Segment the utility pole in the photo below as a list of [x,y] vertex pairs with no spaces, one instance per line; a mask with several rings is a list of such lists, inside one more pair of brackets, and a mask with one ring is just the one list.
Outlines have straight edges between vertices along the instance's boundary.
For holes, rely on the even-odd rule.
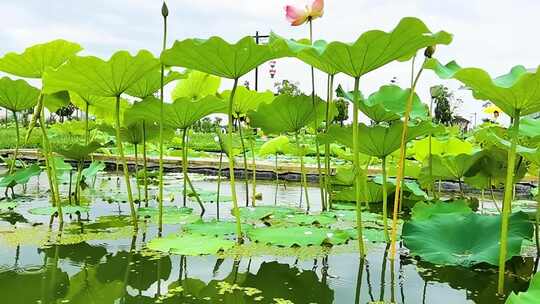
[[[268,35],[259,35],[259,31],[256,31],[255,36],[251,36],[255,39],[256,44],[260,44],[262,38],[263,39],[269,39],[270,36]],[[255,91],[258,91],[258,67],[256,67],[255,70]]]

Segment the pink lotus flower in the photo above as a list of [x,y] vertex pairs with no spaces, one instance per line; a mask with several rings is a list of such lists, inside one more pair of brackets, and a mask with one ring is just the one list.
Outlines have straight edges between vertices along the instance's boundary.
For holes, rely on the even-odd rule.
[[324,0],[314,0],[310,7],[306,5],[305,9],[301,9],[290,5],[285,6],[286,16],[287,20],[291,23],[292,26],[298,26],[303,24],[308,21],[310,21],[323,16],[324,10]]

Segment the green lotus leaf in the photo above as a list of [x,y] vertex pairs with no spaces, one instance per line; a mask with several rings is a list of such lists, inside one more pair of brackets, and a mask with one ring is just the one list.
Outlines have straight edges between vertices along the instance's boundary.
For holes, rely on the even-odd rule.
[[328,226],[336,222],[338,220],[334,214],[320,213],[322,214],[289,214],[283,217],[282,220],[289,223],[293,223],[299,225],[313,225]]
[[329,243],[328,241],[334,234],[332,230],[323,228],[318,228],[303,226],[299,226],[297,227],[273,227],[255,228],[247,232],[248,238],[253,241],[265,244],[269,244],[284,247],[301,246],[299,247],[315,245],[321,245],[325,243]]
[[[423,190],[421,188],[417,181],[413,180],[405,180],[403,184],[403,190],[410,193],[411,194],[415,197],[423,199],[428,199],[428,194]],[[388,190],[390,194],[393,191],[396,184],[396,178],[387,178],[387,187],[392,185],[392,189],[390,186]],[[376,184],[382,185],[382,175],[378,175],[373,178],[373,182],[378,183]],[[408,198],[411,199],[411,197]]]
[[[468,172],[482,156],[481,152],[478,152],[472,155],[465,154],[440,156],[436,155],[432,155],[432,176],[434,180],[460,180],[467,175]],[[429,167],[427,163],[422,169],[419,177],[421,184],[428,183],[429,181]]]
[[[252,111],[256,111],[260,104],[267,104],[271,102],[274,98],[274,93],[268,90],[264,92],[260,92],[251,90],[243,86],[239,86],[236,90],[233,103],[233,115],[236,117],[241,117],[245,116],[248,112]],[[231,91],[227,90],[220,94],[223,100],[229,100],[230,98]]]
[[[479,152],[479,157],[475,163],[471,166],[466,175],[465,182],[466,182],[480,189],[489,189],[493,186],[498,187],[504,185],[506,177],[508,160],[508,152],[501,148],[494,146],[485,146],[483,150]],[[521,166],[517,167],[519,160],[516,163],[515,179],[519,180],[523,178],[527,172],[526,166]],[[528,157],[524,154],[525,157]]]
[[7,53],[0,60],[0,71],[2,71],[14,75],[27,78],[42,78],[46,68],[51,68],[56,69],[70,58],[82,50],[81,45],[60,39],[41,44],[37,44],[31,47],[27,48],[24,52],[19,54],[15,53]]
[[178,66],[200,71],[217,76],[232,79],[237,79],[254,69],[261,64],[269,60],[281,57],[286,53],[281,42],[265,44],[257,44],[252,37],[248,37],[243,38],[233,45],[218,37],[212,37],[208,39],[188,39],[181,41],[176,41],[172,47],[164,51],[161,55],[161,61],[168,66]]
[[31,177],[37,176],[41,173],[41,169],[38,164],[34,164],[30,166],[16,171],[9,175],[3,177],[0,181],[0,187],[12,187],[18,184],[20,185],[28,183]]
[[[190,224],[185,225],[181,228],[187,232],[202,235],[212,236],[216,236],[234,235],[236,232],[236,222],[214,221],[208,222],[198,222]],[[247,231],[253,226],[244,224],[242,226],[242,231]]]
[[7,201],[3,202],[0,202],[0,213],[3,212],[7,212],[11,211],[16,208],[19,204],[18,202],[14,201]]
[[[424,260],[434,264],[447,265],[458,265],[468,267],[482,263],[487,263],[493,265],[498,265],[499,255],[499,245],[501,217],[481,215],[474,213],[463,214],[458,212],[445,214],[433,215],[430,219],[409,221],[404,224],[402,238],[413,255],[419,256]],[[512,214],[509,219],[507,260],[514,256],[520,255],[523,239],[531,239],[533,234],[533,227],[525,213],[518,212]]]
[[162,238],[158,238],[151,241],[147,244],[147,248],[154,250],[173,254],[193,256],[215,254],[230,249],[235,245],[235,241],[224,240],[216,237],[190,234],[182,234],[176,235],[172,234]]
[[411,219],[414,221],[429,220],[435,215],[451,213],[467,215],[473,211],[469,206],[465,200],[448,201],[447,203],[446,201],[426,202],[419,202],[415,204],[412,210],[412,214]]
[[[381,158],[388,156],[399,149],[401,145],[401,138],[403,130],[403,122],[399,121],[395,121],[388,126],[381,125],[367,126],[363,124],[359,124],[358,140],[359,144],[359,152],[364,154]],[[337,125],[332,125],[328,131],[328,136],[332,138],[339,143],[352,149],[352,127],[341,127]],[[436,128],[432,123],[425,121],[415,125],[410,123],[407,135],[407,142],[419,137],[428,135]]]
[[43,103],[48,110],[52,112],[55,112],[61,108],[68,106],[70,103],[70,99],[69,92],[67,91],[61,91],[51,94],[45,94],[43,98]]
[[[131,96],[143,99],[147,97],[152,96],[161,89],[161,73],[160,69],[155,69],[144,74],[144,76],[130,86],[125,92],[127,94]],[[164,76],[163,86],[168,84],[173,81],[186,78],[185,74],[174,71],[168,71]]]
[[273,32],[270,35],[270,42],[280,41],[280,40],[286,43],[289,51],[288,57],[295,57],[307,64],[327,74],[332,75],[339,73],[335,66],[329,61],[323,59],[321,55],[326,50],[328,43],[323,40],[316,40],[313,44],[307,39],[298,40],[290,39],[286,39]]
[[[195,100],[185,97],[176,100],[171,104],[164,104],[165,119],[164,123],[167,127],[175,129],[185,129],[191,126],[198,121],[208,115],[218,113],[222,113],[226,111],[227,106],[226,102],[219,98],[209,95],[201,99]],[[160,120],[160,101],[153,97],[149,97],[141,102],[137,103],[137,107],[133,107],[129,112],[130,118],[134,120],[141,119],[157,122]]]
[[[410,95],[410,89],[402,89],[396,85],[385,85],[380,87],[378,91],[371,94],[367,99],[363,98],[358,99],[359,101],[357,104],[358,108],[372,120],[377,123],[384,122],[389,122],[401,119],[405,112],[408,99]],[[413,98],[413,104],[410,114],[411,120],[422,120],[427,118],[428,114],[427,106],[423,104],[416,93]],[[337,96],[345,98],[351,102],[355,103],[355,100],[353,92],[347,92],[339,85],[337,91]]]
[[[363,233],[362,233],[364,240],[374,243],[385,243],[386,241],[386,237],[383,230],[379,229],[368,228],[364,229],[363,228]],[[358,233],[356,229],[345,229],[347,230],[342,230],[348,235],[349,239],[356,240],[358,239]],[[401,238],[401,234],[399,230],[398,232],[397,238],[398,240]]]
[[475,98],[482,100],[489,100],[511,117],[515,117],[518,110],[522,116],[540,112],[540,90],[530,90],[540,85],[540,69],[534,70],[528,70],[522,66],[514,66],[509,73],[495,78],[492,78],[488,73],[481,69],[477,68],[462,68],[454,62],[444,65],[440,64],[436,59],[430,59],[425,64],[425,68],[434,70],[437,75],[442,78],[453,78],[460,81],[472,91]]
[[536,141],[540,141],[540,119],[535,119],[528,117],[524,117],[526,118],[522,118],[520,122],[519,133],[521,135],[529,137]]
[[505,304],[532,304],[537,303],[540,298],[540,273],[536,273],[531,280],[528,290],[525,292],[521,292],[516,295],[513,291],[507,299]]
[[252,127],[261,128],[265,133],[278,134],[288,132],[294,133],[317,120],[317,116],[323,116],[325,112],[325,103],[321,99],[317,97],[314,105],[311,96],[303,95],[296,96],[282,95],[277,97],[270,103],[261,104],[256,111],[252,111],[248,114]]
[[[33,208],[28,211],[31,214],[38,215],[51,216],[58,212],[58,208],[49,206],[47,207],[41,207]],[[77,206],[65,205],[67,206],[62,206],[62,213],[64,214],[68,214],[85,213],[90,211],[90,207],[81,206]]]
[[422,21],[416,18],[407,17],[402,19],[396,27],[390,32],[386,32],[378,30],[373,30],[363,33],[354,43],[332,42],[326,45],[323,51],[318,51],[320,54],[320,60],[327,62],[334,67],[337,71],[342,72],[352,77],[359,77],[368,73],[395,60],[408,60],[420,49],[439,44],[449,44],[452,40],[452,36],[444,31],[438,32],[433,34]]
[[2,77],[0,80],[0,106],[5,108],[11,111],[16,112],[29,109],[34,107],[37,103],[40,92],[37,88],[33,87],[24,80],[13,80],[8,77]]
[[262,145],[257,153],[261,156],[273,155],[280,154],[284,154],[287,146],[289,145],[289,141],[288,137],[284,136],[279,136],[269,140]]
[[[197,190],[197,194],[199,198],[202,202],[209,203],[213,203],[217,202],[217,192],[215,191],[201,190]],[[231,196],[223,195],[221,192],[219,198],[220,203],[223,203],[232,202],[232,198]],[[187,195],[191,198],[195,198],[195,193],[190,189],[188,189]]]
[[[201,220],[200,216],[192,214],[193,208],[182,207],[180,208],[172,206],[163,206],[163,223],[168,224],[179,224],[184,225],[197,222]],[[141,218],[147,219],[153,222],[158,222],[159,211],[158,208],[152,207],[142,207],[138,209],[138,216]]]
[[100,161],[93,161],[90,165],[90,166],[82,170],[81,174],[85,179],[86,180],[90,180],[96,176],[99,172],[103,171],[106,167],[104,163]]
[[177,83],[171,94],[172,101],[181,98],[189,98],[195,100],[200,99],[206,96],[211,95],[215,95],[220,87],[221,82],[221,78],[209,74],[194,70],[188,72],[187,77]]
[[[372,181],[367,181],[367,192],[361,192],[361,202],[376,203],[382,202],[383,198],[382,191],[382,186]],[[355,190],[354,186],[348,187],[335,192],[332,196],[333,199],[339,201],[352,201],[352,202],[356,201]]]
[[89,155],[93,153],[102,147],[102,145],[96,141],[92,141],[91,143],[85,144],[73,143],[68,145],[55,147],[54,150],[58,153],[69,159],[80,161],[82,161],[90,156]]
[[80,271],[69,278],[69,287],[63,301],[71,303],[113,303],[124,296],[126,285],[120,280],[113,280],[107,281],[99,279],[97,268],[93,267],[87,267],[84,271]]
[[259,206],[255,207],[243,207],[239,208],[240,213],[240,217],[245,220],[264,220],[270,218],[283,218],[287,216],[292,214],[301,213],[302,210],[295,208],[290,207],[274,206]]
[[105,97],[118,97],[148,73],[156,69],[159,65],[159,60],[154,57],[150,52],[143,50],[133,57],[128,51],[119,51],[113,54],[111,58],[107,61],[101,59],[93,56],[79,57],[72,57],[63,65],[56,70],[49,69],[45,72],[43,80],[45,93],[52,93],[65,90],[73,91],[81,95],[89,95]]
[[[102,97],[93,95],[83,94],[78,94],[72,91],[69,92],[70,96],[71,102],[80,109],[86,110],[87,103],[88,105],[88,114],[93,115],[97,118],[103,120],[108,123],[112,125],[115,121],[115,112],[112,108],[116,101],[114,97]],[[124,117],[124,112],[130,107],[130,103],[126,100],[122,98],[120,101],[120,119],[122,120]]]
[[[465,140],[460,139],[454,136],[445,139],[434,137],[431,138],[431,154],[436,155],[443,156],[448,155],[471,154],[473,153],[473,144]],[[423,139],[414,141],[413,151],[415,159],[420,161],[424,161],[429,155],[429,138],[425,138]]]

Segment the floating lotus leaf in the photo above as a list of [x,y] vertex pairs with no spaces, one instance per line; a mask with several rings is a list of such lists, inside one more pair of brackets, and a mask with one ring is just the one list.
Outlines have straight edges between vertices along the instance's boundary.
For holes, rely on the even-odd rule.
[[322,214],[289,214],[284,216],[282,220],[286,222],[301,225],[313,225],[328,226],[336,222],[338,220],[334,214],[321,213]]
[[248,115],[250,119],[251,126],[261,128],[265,133],[278,134],[289,132],[294,133],[317,120],[317,116],[324,116],[326,104],[317,96],[314,104],[311,96],[303,95],[294,96],[284,95],[280,95],[274,99],[271,103],[264,103],[260,105],[256,111],[251,111]]
[[2,71],[17,76],[29,78],[41,78],[46,68],[51,68],[55,69],[64,63],[69,58],[73,56],[77,53],[82,50],[81,45],[60,39],[41,44],[37,44],[31,47],[27,48],[24,52],[19,54],[15,53],[7,53],[0,60],[0,71]]
[[[320,61],[325,62],[325,65],[329,65],[333,66],[333,70],[342,72],[352,77],[359,77],[368,73],[395,60],[408,60],[420,49],[439,44],[449,44],[452,39],[451,35],[445,32],[431,33],[430,31],[422,21],[416,18],[407,17],[402,19],[396,27],[389,33],[378,30],[372,30],[364,33],[353,43],[333,42],[326,44],[319,42],[315,50],[320,56]],[[304,50],[304,53],[311,52],[314,56],[316,52]],[[322,67],[321,63],[317,67]],[[326,67],[325,70],[330,71]]]
[[302,212],[302,210],[295,208],[290,207],[274,206],[259,206],[255,207],[245,207],[239,208],[240,212],[240,218],[247,220],[262,220],[267,219],[271,217],[274,218],[282,218],[288,215],[294,214]]
[[[387,126],[380,125],[368,126],[363,124],[359,124],[358,142],[362,144],[359,145],[359,152],[364,154],[381,158],[388,156],[399,149],[401,145],[401,137],[403,129],[403,123],[400,121],[396,121]],[[352,127],[341,127],[337,125],[332,125],[328,131],[328,135],[339,143],[352,149]],[[432,123],[425,121],[416,125],[412,124],[408,126],[407,141],[410,141],[418,137],[425,136],[432,132],[435,127]]]
[[[41,207],[33,208],[28,211],[31,214],[38,215],[51,216],[58,212],[58,208],[49,206],[50,207]],[[64,205],[66,206],[62,206],[62,213],[65,214],[72,214],[81,213],[79,214],[85,213],[90,211],[90,208],[85,206],[80,206]]]
[[251,36],[243,38],[233,45],[218,37],[212,37],[208,39],[188,39],[181,41],[176,41],[172,47],[164,51],[161,55],[161,59],[164,64],[170,66],[178,66],[196,70],[222,77],[232,79],[236,79],[244,75],[257,67],[261,64],[269,60],[281,57],[286,53],[282,42],[263,44],[257,44]]
[[[405,112],[408,99],[410,95],[410,89],[402,89],[396,85],[386,85],[381,87],[378,91],[372,94],[366,99],[362,97],[358,99],[358,108],[372,120],[377,123],[384,122],[389,122],[401,119]],[[410,114],[411,120],[424,119],[428,116],[426,105],[422,103],[419,97],[415,94],[413,98],[413,104]],[[336,91],[338,97],[343,97],[351,102],[355,103],[354,92],[346,92],[340,85]]]
[[[271,102],[274,98],[274,93],[268,90],[264,92],[260,92],[251,90],[243,86],[239,86],[236,90],[233,102],[233,115],[236,117],[241,117],[245,116],[248,112],[252,111],[256,111],[260,104],[267,104]],[[231,91],[227,90],[220,94],[222,99],[229,100],[230,98]]]
[[118,97],[148,73],[159,66],[159,61],[148,51],[143,50],[133,57],[128,51],[119,51],[113,54],[111,58],[107,61],[92,56],[80,57],[71,57],[66,64],[62,65],[56,70],[49,70],[45,72],[43,80],[45,93],[52,93],[65,90],[72,91],[82,95],[89,95],[105,97]]
[[[435,264],[448,265],[458,265],[469,267],[481,263],[487,263],[493,265],[498,265],[499,253],[499,245],[501,218],[497,216],[488,216],[471,213],[466,214],[458,213],[433,215],[430,219],[409,221],[404,224],[402,237],[412,254],[420,257],[424,260]],[[525,213],[518,212],[512,214],[509,219],[507,259],[520,254],[523,240],[532,238],[533,232],[533,227]]]
[[35,176],[39,176],[41,172],[41,168],[36,163],[30,166],[16,171],[9,175],[3,177],[0,181],[0,187],[13,187],[18,184],[20,185],[28,183],[31,177]]
[[[191,214],[194,209],[183,207],[180,208],[172,206],[163,206],[163,223],[168,224],[179,224],[184,225],[197,222],[201,220],[200,216]],[[153,222],[158,222],[159,212],[158,208],[152,207],[142,207],[138,209],[138,214],[139,218],[148,219]]]
[[461,214],[463,215],[471,213],[472,211],[468,204],[465,200],[456,200],[447,202],[441,201],[437,201],[433,203],[420,202],[416,203],[412,209],[412,216],[411,218],[413,221],[428,220],[435,215],[451,213],[454,214]]
[[187,78],[180,81],[178,83],[171,93],[172,101],[181,98],[188,98],[194,100],[200,99],[209,95],[215,95],[220,87],[221,82],[221,78],[209,74],[194,70],[192,70],[187,74]]
[[[383,230],[381,229],[365,228],[362,233],[364,240],[374,243],[384,243],[386,242],[386,238]],[[347,229],[343,231],[348,235],[349,239],[356,240],[358,239],[358,233],[356,229]],[[401,235],[400,231],[398,231],[398,235],[397,236],[398,240],[400,239]]]
[[[202,202],[209,203],[213,203],[217,202],[217,192],[213,191],[199,190],[197,190],[197,194]],[[220,193],[219,199],[220,203],[232,202],[232,197],[227,195],[224,195]],[[187,195],[192,198],[195,198],[195,193],[190,190],[189,189]]]
[[273,138],[264,143],[260,148],[258,154],[261,156],[271,155],[275,155],[279,153],[284,154],[287,146],[289,145],[289,140],[287,136],[280,136]]
[[2,77],[0,80],[0,106],[12,111],[17,112],[29,109],[34,107],[37,103],[40,92],[38,89],[30,85],[24,80],[13,80],[7,77]]
[[[209,222],[198,222],[190,224],[185,225],[182,227],[184,231],[191,233],[202,235],[214,236],[218,236],[233,235],[236,233],[236,222],[216,221],[211,221]],[[248,231],[252,226],[244,224],[242,227],[242,231]]]
[[226,240],[210,236],[206,236],[193,234],[179,234],[177,235],[173,234],[162,238],[158,238],[151,241],[147,244],[147,248],[154,250],[173,254],[193,256],[212,254],[216,254],[222,251],[230,249],[235,245],[235,241]]
[[[143,99],[147,97],[152,96],[161,89],[161,73],[160,69],[156,69],[146,73],[143,77],[129,87],[125,92],[127,94],[131,96]],[[166,85],[173,81],[185,78],[187,75],[174,71],[168,71],[164,76],[164,80],[163,85]]]
[[60,154],[69,159],[80,161],[82,161],[90,156],[89,155],[93,153],[102,147],[102,145],[96,141],[92,141],[91,143],[85,144],[74,143],[66,146],[55,147],[55,151]]
[[303,226],[296,227],[273,227],[255,228],[247,232],[247,236],[253,241],[260,243],[286,247],[297,246],[304,247],[302,246],[320,245],[327,243],[329,239],[333,237],[334,234],[332,230],[323,228],[318,228]]
[[516,294],[512,292],[504,304],[533,304],[537,303],[540,298],[540,273],[536,273],[531,280],[530,285],[527,291]]
[[492,79],[489,74],[483,70],[478,68],[462,68],[453,61],[444,66],[435,59],[431,59],[425,64],[425,68],[434,70],[437,75],[442,78],[453,78],[458,80],[471,89],[475,98],[490,101],[511,117],[515,117],[518,110],[521,116],[523,116],[540,112],[540,90],[530,90],[540,85],[540,69],[533,70],[529,70],[522,66],[514,66],[509,73]]
[[7,212],[11,211],[16,208],[19,204],[18,202],[14,201],[6,201],[4,202],[0,202],[0,212]]

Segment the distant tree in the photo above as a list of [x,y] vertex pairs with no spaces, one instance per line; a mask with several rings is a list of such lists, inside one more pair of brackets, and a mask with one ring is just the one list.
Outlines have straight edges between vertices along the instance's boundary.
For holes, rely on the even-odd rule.
[[339,98],[334,101],[338,112],[335,118],[334,117],[334,122],[339,122],[342,127],[345,121],[349,118],[348,113],[348,107],[349,105],[347,101],[343,99]]
[[292,82],[288,80],[282,80],[282,82],[276,82],[274,85],[275,89],[276,87],[277,94],[285,94],[293,96],[297,96],[301,94],[302,93],[298,86],[299,86],[299,82]]
[[76,110],[76,106],[71,103],[70,102],[67,106],[59,108],[55,113],[56,114],[60,117],[60,122],[64,122],[64,120],[67,116],[69,118],[75,111]]
[[446,87],[442,85],[437,85],[430,88],[431,97],[433,102],[435,103],[434,116],[434,121],[441,124],[446,125],[451,125],[453,120],[455,110],[461,101],[460,99],[455,99],[454,93]]

